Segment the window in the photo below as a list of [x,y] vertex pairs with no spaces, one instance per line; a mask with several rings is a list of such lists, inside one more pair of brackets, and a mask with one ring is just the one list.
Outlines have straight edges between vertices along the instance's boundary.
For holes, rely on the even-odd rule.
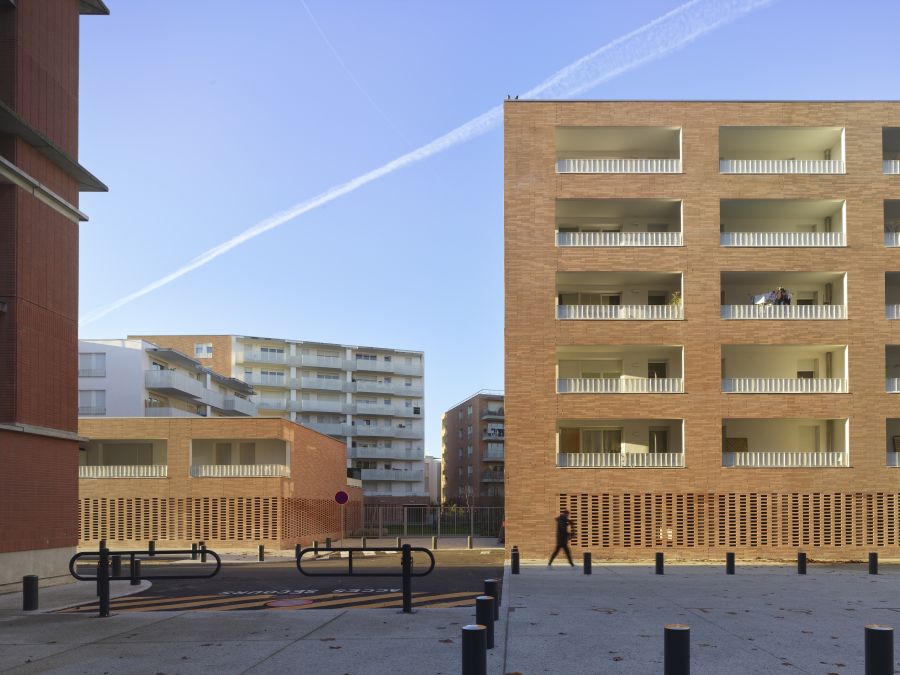
[[669,451],[668,444],[668,429],[664,428],[652,428],[651,426],[649,433],[649,451],[652,453],[666,453]]
[[260,374],[260,380],[259,384],[265,385],[282,386],[284,385],[284,371],[274,371],[262,370]]
[[667,362],[648,362],[648,378],[667,378]]
[[106,368],[105,353],[79,353],[78,357],[79,361],[78,366],[79,371],[78,374],[79,377],[106,377]]
[[372,354],[356,353],[356,360],[367,361],[373,361],[373,362],[377,360],[377,356]]
[[194,354],[195,358],[212,358],[213,354],[213,347],[212,343],[196,343],[194,346]]
[[392,361],[392,357],[388,355],[385,355],[384,358],[384,362],[389,363]]
[[384,398],[383,401],[384,405],[391,405],[391,399],[389,398]]
[[621,446],[622,428],[614,429],[586,429],[582,430],[582,442],[581,451],[587,453],[613,453],[617,454],[621,452]]
[[149,465],[153,464],[152,458],[153,454],[152,449],[152,443],[125,443],[121,442],[115,443],[108,443],[104,442],[102,445],[102,457],[103,465],[131,466],[136,465]]
[[472,405],[468,405],[467,407],[467,411],[466,412],[467,416],[471,416],[473,412],[473,407]]
[[472,456],[473,452],[473,447],[472,445],[468,445],[467,448],[467,456]]
[[472,435],[472,429],[473,429],[471,425],[468,425],[467,428],[467,436],[471,437]]
[[78,415],[106,415],[106,407],[105,390],[79,390],[78,395]]
[[226,442],[224,443],[215,443],[215,465],[231,465],[231,444]]
[[268,347],[260,347],[261,361],[280,362],[284,360],[284,348]]
[[461,459],[463,455],[463,451],[462,448],[458,448],[458,458]]
[[664,291],[648,291],[648,305],[654,305],[656,306],[665,305],[667,300],[668,294]]
[[253,442],[247,442],[245,443],[241,442],[239,448],[240,464],[245,465],[251,465],[256,464],[255,443]]
[[467,474],[468,476],[472,476],[473,470],[471,465],[468,465],[467,468]]

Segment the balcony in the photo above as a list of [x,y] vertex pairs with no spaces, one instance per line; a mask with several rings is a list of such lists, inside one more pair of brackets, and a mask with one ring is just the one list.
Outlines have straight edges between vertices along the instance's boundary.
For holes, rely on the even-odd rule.
[[895,320],[900,319],[900,272],[885,272],[885,317],[890,320]]
[[502,407],[498,409],[486,409],[482,411],[480,415],[480,419],[504,419],[504,408]]
[[413,448],[409,449],[405,448],[361,447],[350,447],[348,456],[352,459],[386,459],[409,460],[413,461],[424,459],[424,450],[421,448]]
[[305,354],[301,354],[299,358],[300,365],[307,367],[312,367],[336,369],[347,369],[351,363],[339,356],[324,356]]
[[589,378],[557,379],[557,393],[612,394],[684,393],[683,378],[660,378],[621,377],[617,378]]
[[677,200],[659,199],[556,199],[556,246],[561,247],[655,247],[683,245],[682,232],[681,202]]
[[605,346],[592,346],[557,347],[557,394],[683,393],[682,347],[678,346],[654,345],[627,345]]
[[900,175],[900,128],[896,127],[884,127],[882,131],[883,163],[883,173],[887,175]]
[[190,472],[192,477],[199,478],[227,478],[290,477],[290,467],[283,464],[236,464],[230,465],[208,464],[191,465]]
[[720,173],[727,174],[845,174],[845,164],[843,160],[844,130],[839,127],[720,127],[719,134],[720,156]]
[[222,400],[221,410],[226,414],[233,415],[254,416],[258,415],[257,406],[248,400],[237,396],[225,395]]
[[489,447],[485,452],[483,456],[483,460],[488,461],[505,461],[505,454],[504,450],[502,446],[498,448],[493,448]]
[[194,411],[183,410],[179,408],[164,406],[145,406],[145,416],[157,418],[174,418],[197,417],[203,416]]
[[352,364],[352,370],[359,372],[368,372],[389,373],[399,375],[406,375],[421,376],[423,373],[422,363],[402,363],[399,361],[391,361],[387,362],[362,359],[356,359]]
[[794,305],[723,305],[721,309],[721,318],[731,320],[837,320],[846,319],[846,308],[839,305],[814,305],[810,306]]
[[158,370],[153,369],[145,371],[145,387],[149,390],[161,392],[171,396],[175,396],[183,398],[198,399],[202,396],[204,389],[204,384],[194,378],[173,370]]
[[275,398],[261,398],[256,401],[257,408],[260,410],[271,410],[286,411],[288,402],[283,398],[279,399]]
[[631,272],[559,272],[557,276],[557,304],[556,315],[558,320],[683,320],[684,314],[681,299],[681,273]]
[[848,384],[846,379],[837,378],[726,378],[722,380],[722,392],[727,393],[770,394],[833,394],[848,393]]
[[629,232],[583,231],[557,231],[556,241],[557,247],[670,247],[683,245],[682,232]]
[[245,376],[244,381],[253,386],[276,387],[283,388],[287,386],[287,382],[285,376],[277,376],[257,374]]
[[886,383],[886,392],[891,393],[896,393],[900,392],[900,378],[895,377],[891,378],[887,378]]
[[722,467],[751,468],[805,468],[828,467],[849,467],[849,458],[847,453],[842,452],[766,451],[756,452],[722,452]]
[[384,469],[363,469],[361,473],[361,479],[364,481],[392,481],[419,482],[425,479],[423,470],[406,470]]
[[342,379],[330,379],[322,378],[302,377],[300,378],[292,378],[290,381],[291,388],[311,389],[335,391],[346,391],[348,383]]
[[374,393],[391,394],[408,397],[421,397],[423,393],[422,386],[407,386],[401,382],[393,383],[377,382],[362,380],[357,380],[352,383],[351,391],[362,393]]
[[722,298],[721,315],[722,319],[745,320],[838,320],[847,318],[847,310],[844,304],[846,295],[846,274],[839,272],[722,272],[721,277]]
[[289,410],[293,411],[312,412],[321,412],[344,413],[349,412],[350,406],[343,401],[323,400],[292,400],[287,402]]
[[505,439],[505,429],[485,429],[481,435],[482,440],[498,442],[503,442]]
[[101,368],[78,368],[78,377],[106,377],[106,368],[105,367]]
[[555,131],[556,173],[681,173],[681,130],[677,128],[632,126],[628,127],[557,127]]
[[[402,428],[392,427],[383,427],[371,425],[361,425],[358,424],[350,426],[347,433],[355,437],[378,437],[393,438],[416,439],[423,437],[423,432],[406,427]],[[346,430],[348,425],[344,425]]]
[[336,436],[346,436],[349,432],[347,425],[342,423],[319,423],[305,422],[301,424],[321,434]]
[[557,467],[562,468],[684,468],[684,454],[680,452],[669,452],[666,453],[557,453]]
[[847,347],[842,345],[722,345],[722,391],[726,393],[769,394],[837,394],[849,392],[847,374]]
[[283,364],[286,364],[286,354],[282,351],[262,351],[258,349],[244,349],[241,363]]
[[93,466],[79,466],[79,479],[106,479],[139,478],[168,478],[168,465],[95,465]]
[[78,416],[106,416],[106,406],[78,406]]
[[504,483],[504,475],[502,471],[488,471],[486,472],[482,472],[480,476],[481,482],[488,483]]
[[900,452],[888,451],[886,459],[886,466],[891,467],[900,467]]

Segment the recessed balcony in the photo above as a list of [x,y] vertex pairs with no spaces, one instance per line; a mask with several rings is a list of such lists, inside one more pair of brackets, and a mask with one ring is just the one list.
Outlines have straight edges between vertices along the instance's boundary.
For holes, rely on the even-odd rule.
[[288,410],[288,401],[283,398],[259,398],[256,402],[257,408],[260,410],[271,410],[284,411]]
[[500,443],[489,442],[487,448],[484,453],[483,458],[486,461],[505,461],[505,456],[504,445]]
[[679,468],[684,466],[683,437],[683,421],[674,419],[598,419],[594,420],[568,420],[560,422],[557,432],[557,468]]
[[767,394],[821,394],[848,393],[846,346],[748,345],[722,345],[722,391],[726,393]]
[[350,406],[341,400],[296,400],[288,401],[288,409],[293,411],[312,412],[322,412],[345,413],[350,411]]
[[719,127],[720,173],[728,174],[845,174],[844,151],[844,129],[839,127]]
[[900,418],[888,418],[886,421],[886,465],[890,467],[900,467]]
[[349,368],[351,362],[347,361],[341,357],[336,355],[323,355],[301,354],[299,360],[301,365],[305,367],[313,367],[335,369],[342,369]]
[[493,441],[499,443],[505,441],[505,427],[501,424],[494,423],[487,425],[489,426],[482,431],[482,440]]
[[683,245],[681,226],[681,202],[677,200],[651,199],[559,199],[556,203],[556,243],[558,247],[658,247]]
[[722,467],[757,468],[798,468],[849,467],[848,440],[848,427],[846,419],[724,419],[723,423],[723,444]]
[[885,367],[886,391],[890,393],[900,393],[900,345],[885,345]]
[[557,349],[557,394],[683,393],[682,348],[673,346],[618,346],[614,347],[562,347]]
[[900,247],[900,200],[885,200],[883,209],[884,217],[884,239],[886,247]]
[[344,425],[345,433],[356,438],[361,437],[407,438],[412,439],[422,437],[422,432],[407,426],[401,427],[387,427],[361,424],[357,423],[353,425]]
[[84,479],[166,478],[168,474],[167,459],[167,443],[163,440],[130,440],[104,439],[102,440],[90,440],[79,451],[79,478]]
[[556,315],[558,320],[684,320],[681,290],[681,273],[627,272],[557,272],[557,304]]
[[562,173],[681,173],[681,129],[676,127],[557,127],[555,131],[556,157],[556,172]]
[[225,478],[290,477],[290,445],[285,441],[278,439],[193,439],[191,443],[191,460],[190,473],[192,477],[203,478],[211,477]]
[[348,425],[338,422],[303,422],[302,425],[322,434],[334,436],[344,436],[349,434],[350,432]]
[[883,173],[889,175],[900,175],[900,127],[884,127],[882,131],[883,159]]
[[837,272],[722,272],[721,277],[721,315],[722,319],[747,320],[838,320],[847,318],[845,302],[846,292],[846,274]]
[[283,388],[288,386],[288,383],[285,372],[275,374],[269,373],[265,374],[257,373],[244,376],[244,381],[253,386],[274,387]]
[[726,247],[838,247],[846,245],[844,229],[844,202],[840,200],[815,200],[783,199],[779,200],[721,200],[720,205],[720,245]]
[[481,482],[490,483],[504,483],[504,475],[503,471],[485,471],[480,474]]
[[892,320],[900,319],[900,272],[885,272],[885,315],[887,319]]

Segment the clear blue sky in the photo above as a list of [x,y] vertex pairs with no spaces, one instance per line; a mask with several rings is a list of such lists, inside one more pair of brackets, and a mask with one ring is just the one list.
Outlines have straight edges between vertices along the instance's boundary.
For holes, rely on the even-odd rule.
[[[86,313],[160,278],[206,250],[271,215],[404,154],[535,85],[564,66],[680,5],[673,1],[471,1],[305,0],[328,39],[366,93],[361,92],[328,48],[299,0],[252,3],[230,0],[166,3],[108,0],[112,16],[82,18],[80,161],[110,186],[110,193],[84,194],[80,205],[92,220],[81,227],[81,312]],[[230,251],[205,266],[81,329],[82,338],[122,337],[130,333],[233,333],[415,349],[426,352],[426,453],[440,455],[440,412],[479,389],[503,387],[502,129],[497,129],[372,183]],[[900,3],[882,1],[778,0],[664,57],[595,87],[581,98],[732,99],[882,99],[898,97],[896,50]]]

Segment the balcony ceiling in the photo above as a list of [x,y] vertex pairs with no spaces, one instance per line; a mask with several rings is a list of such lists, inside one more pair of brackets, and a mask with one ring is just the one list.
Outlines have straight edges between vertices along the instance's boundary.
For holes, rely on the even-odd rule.
[[762,355],[775,351],[780,356],[790,357],[809,358],[814,355],[822,355],[827,352],[845,349],[845,345],[730,345],[722,344],[722,352],[723,358],[758,354]]
[[681,346],[674,345],[670,346],[662,345],[611,345],[607,346],[562,346],[557,348],[557,359],[598,358],[621,355],[625,356],[638,353],[650,353],[671,356],[678,356],[682,350]]
[[767,271],[763,272],[721,272],[721,280],[723,286],[727,284],[748,285],[756,284],[763,286],[768,286],[773,284],[790,285],[796,281],[802,281],[808,283],[836,283],[842,280],[844,272],[796,272]]
[[[637,421],[648,424],[651,426],[671,426],[682,425],[683,419],[662,419],[654,418],[637,417],[626,419],[584,419],[558,420],[558,428],[587,428],[610,427],[621,427],[628,423]],[[628,442],[629,438],[624,440]]]
[[834,146],[840,143],[842,127],[721,127],[719,135],[720,157],[727,158],[747,154],[758,157],[762,153],[780,157],[796,152],[812,151],[817,152]]
[[724,219],[731,218],[814,218],[818,219],[834,215],[842,206],[843,200],[771,199],[763,200],[722,200],[720,206],[721,217]]
[[665,222],[669,220],[680,220],[680,200],[668,199],[559,199],[556,203],[556,213],[557,219],[569,217],[624,218],[660,218]]
[[566,286],[587,289],[592,286],[600,287],[623,286],[634,286],[662,284],[661,289],[680,284],[680,273],[674,272],[617,272],[557,272],[557,283],[558,287]]
[[[567,152],[577,153],[581,156],[594,150],[608,155],[615,152],[656,151],[665,151],[657,156],[679,156],[679,127],[658,127],[635,126],[631,127],[558,127],[555,131],[556,147],[558,155],[563,158]],[[646,156],[654,156],[652,152]]]

